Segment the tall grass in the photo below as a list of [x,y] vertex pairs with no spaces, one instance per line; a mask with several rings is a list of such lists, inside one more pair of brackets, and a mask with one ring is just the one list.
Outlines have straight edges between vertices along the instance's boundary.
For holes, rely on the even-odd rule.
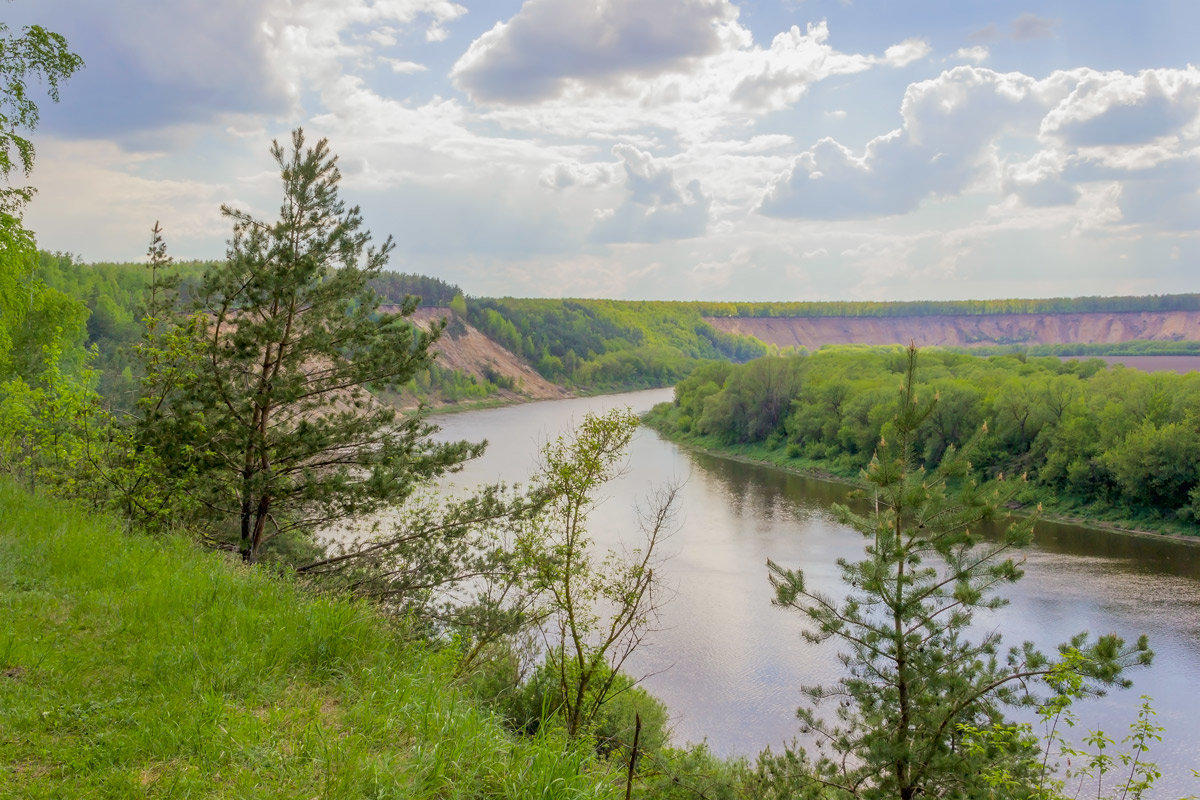
[[603,798],[617,796],[615,782],[586,752],[555,739],[516,740],[451,686],[449,658],[408,642],[366,606],[309,592],[286,579],[243,567],[177,538],[158,540],[123,534],[110,519],[94,518],[0,482],[0,798],[148,797],[245,798]]

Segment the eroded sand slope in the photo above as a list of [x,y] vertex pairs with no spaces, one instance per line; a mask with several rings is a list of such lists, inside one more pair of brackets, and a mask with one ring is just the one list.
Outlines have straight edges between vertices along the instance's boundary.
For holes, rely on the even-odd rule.
[[991,344],[1113,343],[1134,340],[1200,340],[1200,311],[1084,313],[1040,315],[1029,314],[886,317],[707,318],[712,325],[722,331],[752,336],[779,347],[805,347],[811,350],[826,344],[907,344],[911,341],[920,346],[963,346]]

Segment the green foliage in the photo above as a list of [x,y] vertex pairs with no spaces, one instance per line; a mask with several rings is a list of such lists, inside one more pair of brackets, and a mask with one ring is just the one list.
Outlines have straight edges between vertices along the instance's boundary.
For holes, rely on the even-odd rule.
[[[23,227],[20,215],[25,202],[33,195],[32,187],[0,187],[0,469],[32,486],[49,481],[51,488],[69,493],[74,489],[75,475],[80,469],[82,445],[75,431],[76,420],[91,407],[89,355],[83,346],[86,311],[82,304],[39,281],[35,274],[36,248],[33,235]],[[39,111],[29,84],[34,80],[42,80],[52,101],[58,101],[60,85],[82,66],[82,59],[70,52],[64,38],[37,25],[25,27],[18,36],[0,22],[0,176],[7,184],[16,170],[28,177],[34,163],[34,146],[24,133],[36,127]]]
[[[839,505],[837,516],[866,537],[866,558],[858,562],[838,561],[847,595],[841,600],[811,589],[802,572],[768,562],[777,605],[798,611],[806,621],[805,639],[814,643],[837,640],[848,673],[833,685],[805,687],[807,705],[798,710],[803,732],[816,738],[816,753],[790,755],[796,782],[833,790],[833,796],[861,798],[973,798],[987,796],[989,778],[1001,767],[1020,782],[1038,767],[1026,750],[997,752],[987,748],[963,748],[962,726],[1002,730],[1006,709],[1040,704],[1034,687],[1040,680],[1052,696],[1056,691],[1057,664],[1028,642],[1002,652],[999,632],[972,636],[974,615],[1006,605],[996,588],[1022,577],[1016,559],[1032,538],[1033,519],[1010,522],[999,541],[983,541],[976,531],[1019,491],[1019,481],[1000,481],[985,487],[973,480],[968,461],[976,445],[947,449],[942,461],[928,470],[918,464],[918,432],[936,407],[937,398],[917,388],[917,350],[909,348],[895,408],[864,477],[874,512],[861,514]],[[1147,663],[1152,656],[1144,639],[1130,647],[1111,634],[1089,642],[1083,633],[1061,648],[1071,658],[1070,671],[1081,678],[1081,694],[1129,684],[1121,673],[1126,666]]]
[[1094,343],[1084,342],[1027,345],[1022,347],[1006,346],[974,346],[967,351],[980,355],[1021,355],[1027,357],[1055,356],[1062,357],[1133,356],[1169,356],[1200,355],[1200,342],[1194,341],[1131,340],[1123,342]]
[[[592,686],[609,685],[608,695],[598,706],[598,712],[586,728],[578,732],[577,737],[591,741],[599,755],[617,762],[627,762],[633,746],[636,716],[642,717],[642,727],[638,742],[639,752],[644,756],[652,756],[661,752],[668,743],[668,717],[665,705],[636,684],[629,676],[623,674],[609,675],[606,667],[602,666]],[[526,680],[495,697],[495,707],[512,730],[529,735],[535,734],[546,727],[562,726],[567,709],[563,707],[559,666],[547,659],[537,666]]]
[[[83,59],[70,51],[64,37],[37,25],[28,26],[15,36],[6,24],[0,22],[0,82],[4,83],[0,95],[0,179],[8,181],[14,171],[19,169],[26,176],[31,172],[34,160],[34,145],[21,131],[35,128],[39,119],[39,110],[36,102],[32,99],[29,84],[32,79],[42,80],[52,101],[58,102],[60,84],[83,66]],[[20,206],[32,196],[33,189],[9,186],[0,189],[0,212],[6,216],[19,213]],[[11,217],[3,223],[3,227],[10,227]]]
[[528,361],[546,378],[593,391],[669,385],[685,375],[702,360],[727,359],[742,361],[766,353],[766,346],[756,340],[720,332],[702,319],[694,304],[657,302],[627,302],[600,300],[546,300],[503,298],[473,298],[467,309],[471,323],[491,338]]
[[[143,335],[143,321],[147,314],[154,277],[144,263],[115,264],[109,263],[83,264],[68,254],[43,252],[39,252],[34,274],[39,281],[87,307],[86,345],[95,351],[92,367],[96,373],[96,388],[107,407],[121,414],[133,414],[140,392],[139,383],[145,372],[136,352]],[[190,297],[204,272],[211,265],[200,262],[172,263],[170,267],[178,294],[184,298]]]
[[[970,725],[960,726],[965,749],[973,756],[990,757],[991,765],[982,773],[987,789],[986,798],[1028,798],[1032,800],[1062,800],[1087,796],[1098,800],[1141,799],[1162,775],[1156,764],[1146,758],[1153,744],[1162,741],[1163,727],[1156,724],[1150,698],[1144,695],[1136,718],[1129,726],[1129,734],[1121,741],[1122,749],[1115,753],[1110,751],[1117,743],[1101,730],[1088,731],[1082,738],[1082,745],[1069,742],[1063,733],[1063,728],[1072,728],[1078,723],[1070,704],[1083,695],[1081,675],[1075,670],[1084,657],[1077,651],[1069,651],[1048,678],[1056,693],[1037,711],[1043,731],[1040,738],[1030,723],[996,724],[983,729]],[[1040,766],[1019,776],[998,756],[1006,756],[1011,763],[1024,764],[1040,761]]]
[[[915,453],[926,468],[938,464],[951,444],[965,439],[986,422],[992,435],[981,444],[972,462],[977,477],[1028,474],[1030,485],[1019,500],[1053,499],[1058,509],[1080,508],[1194,533],[1200,472],[1200,374],[1145,373],[1096,361],[1074,362],[1050,358],[988,357],[931,349],[924,351],[916,377],[923,391],[940,399],[915,433]],[[894,411],[898,348],[828,347],[809,355],[700,368],[677,385],[675,402],[652,413],[653,424],[678,435],[704,436],[721,445],[784,443],[790,457],[850,477],[869,463],[886,421]],[[790,396],[780,405],[751,390],[769,368],[787,376]]]
[[291,533],[304,534],[402,502],[418,485],[451,469],[479,450],[465,443],[439,444],[428,439],[433,429],[417,416],[402,417],[370,396],[367,386],[403,383],[430,361],[429,348],[441,329],[425,334],[406,320],[415,308],[415,297],[396,314],[377,314],[378,297],[367,285],[385,264],[393,242],[373,248],[357,207],[348,208],[338,195],[340,173],[324,139],[308,149],[298,129],[287,151],[276,141],[271,152],[281,171],[284,198],[278,222],[266,223],[226,206],[222,211],[235,224],[228,260],[207,270],[194,300],[206,327],[196,379],[175,386],[155,416],[146,416],[146,440],[164,460],[170,480],[194,471],[191,492],[204,509],[211,535],[220,540],[234,535],[244,559],[256,562],[270,539]]
[[543,598],[545,609],[542,634],[547,647],[546,666],[553,678],[553,708],[560,714],[568,736],[579,736],[599,725],[606,705],[625,690],[620,670],[656,620],[658,604],[656,569],[657,549],[670,523],[675,489],[662,490],[642,515],[643,542],[622,554],[611,551],[599,559],[587,528],[587,518],[602,485],[617,475],[638,421],[634,414],[618,409],[601,416],[588,414],[571,437],[560,437],[543,448],[538,487],[548,499],[529,534],[520,544],[536,592]]
[[416,297],[423,307],[453,307],[456,297],[462,297],[462,291],[455,285],[434,277],[411,273],[400,273],[384,270],[369,281],[369,287],[379,295],[383,303],[400,306],[406,305],[409,297]]

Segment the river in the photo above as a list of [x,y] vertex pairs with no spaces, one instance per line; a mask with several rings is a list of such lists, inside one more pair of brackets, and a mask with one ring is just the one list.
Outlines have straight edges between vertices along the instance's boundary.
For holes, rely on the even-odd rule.
[[[841,593],[835,560],[862,556],[862,535],[834,521],[828,506],[845,498],[845,486],[684,449],[644,427],[634,437],[625,474],[610,485],[589,526],[600,544],[616,547],[636,530],[634,507],[655,485],[682,481],[676,533],[665,544],[670,557],[662,569],[674,596],[665,606],[658,630],[636,654],[629,672],[645,677],[644,685],[669,705],[676,743],[706,741],[716,753],[752,756],[767,745],[776,748],[796,735],[801,686],[834,681],[840,669],[833,646],[814,647],[802,641],[800,616],[771,606],[766,559],[804,569],[807,581],[833,596]],[[1007,589],[1010,606],[976,620],[981,630],[998,628],[1009,645],[1029,639],[1048,651],[1077,632],[1116,633],[1130,640],[1146,632],[1156,654],[1153,666],[1133,672],[1134,687],[1078,704],[1082,727],[1100,728],[1119,742],[1136,714],[1140,695],[1151,695],[1165,738],[1149,755],[1165,772],[1153,796],[1172,799],[1200,791],[1190,771],[1200,765],[1200,547],[1165,540],[1135,537],[1042,521],[1025,565],[1025,579]],[[520,481],[535,471],[540,444],[569,430],[588,411],[627,406],[639,413],[672,396],[670,389],[528,404],[437,417],[441,439],[490,440],[486,454],[453,478],[460,488],[497,480]]]

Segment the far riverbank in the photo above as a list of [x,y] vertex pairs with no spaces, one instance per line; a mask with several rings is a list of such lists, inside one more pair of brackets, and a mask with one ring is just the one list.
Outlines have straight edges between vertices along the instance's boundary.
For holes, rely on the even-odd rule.
[[[714,456],[744,463],[766,466],[799,476],[859,489],[863,484],[854,477],[833,472],[823,463],[807,459],[790,457],[784,448],[773,449],[761,444],[727,444],[714,437],[680,433],[655,418],[653,409],[642,417],[642,422],[668,440],[678,445]],[[1088,514],[1077,509],[1063,506],[1057,498],[1048,495],[1039,497],[1037,501],[1042,507],[1038,515],[1041,519],[1092,528],[1125,536],[1173,540],[1187,545],[1200,547],[1200,530],[1191,525],[1192,532],[1173,529],[1156,529],[1135,521]],[[1031,502],[1020,508],[1012,509],[1015,514],[1028,514],[1021,508],[1028,508]]]

